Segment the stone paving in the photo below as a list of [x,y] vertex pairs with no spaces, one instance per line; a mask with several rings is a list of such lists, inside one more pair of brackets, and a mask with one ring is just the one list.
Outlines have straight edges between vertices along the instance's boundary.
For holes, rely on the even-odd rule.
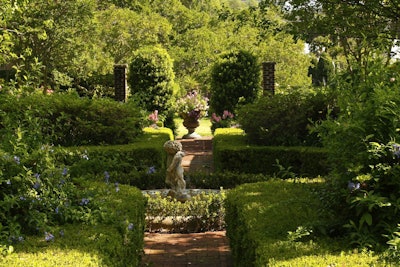
[[[228,267],[233,266],[227,237],[225,231],[215,231],[217,232],[194,233],[185,234],[153,233],[145,233],[145,243],[144,254],[142,260],[142,266],[167,267],[201,266],[214,267]],[[200,138],[202,139],[189,140],[181,139],[180,141],[186,154],[182,162],[185,172],[191,172],[198,171],[207,173],[212,172],[213,168],[212,153],[212,138]]]

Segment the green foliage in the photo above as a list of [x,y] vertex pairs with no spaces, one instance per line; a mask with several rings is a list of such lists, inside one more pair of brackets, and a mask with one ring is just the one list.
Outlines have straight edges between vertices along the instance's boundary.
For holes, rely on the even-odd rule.
[[8,94],[3,94],[0,103],[0,119],[2,126],[1,133],[4,138],[15,133],[16,127],[20,127],[29,132],[41,131],[39,135],[29,135],[25,138],[32,138],[29,143],[49,143],[66,146],[95,144],[122,144],[131,142],[135,137],[141,134],[143,118],[141,113],[133,102],[121,103],[108,99],[94,99],[80,98],[73,94],[60,94],[44,95],[39,93],[34,95],[22,96],[16,96]]
[[214,135],[215,130],[218,128],[229,128],[234,127],[236,126],[234,118],[234,114],[228,111],[229,110],[224,110],[223,114],[220,116],[215,113],[212,114],[210,119],[211,121],[211,131]]
[[257,99],[260,92],[260,68],[258,58],[250,52],[242,50],[238,50],[240,51],[228,53],[222,56],[221,60],[215,64],[211,72],[211,88],[210,109],[217,114],[223,114],[224,110],[235,111],[239,103],[240,104],[250,103]]
[[1,194],[0,198],[1,205],[0,244],[20,242],[26,234],[43,234],[49,231],[53,226],[72,222],[84,222],[92,225],[102,217],[101,211],[92,197],[85,192],[79,191],[73,183],[67,168],[62,165],[56,165],[54,150],[51,146],[31,147],[24,142],[24,135],[19,131],[16,137],[9,140],[13,147],[8,151],[0,150],[0,163],[1,167],[0,180]]
[[158,231],[162,228],[167,229],[171,232],[192,232],[215,231],[224,229],[225,225],[224,221],[225,215],[224,200],[225,202],[225,193],[223,190],[218,192],[212,191],[203,191],[195,195],[189,200],[181,202],[169,196],[164,196],[157,192],[153,194],[147,193],[146,195],[148,203],[146,214],[146,228],[150,231]]
[[214,163],[216,171],[221,172],[227,171],[245,173],[263,173],[263,174],[280,176],[284,174],[290,176],[288,170],[292,173],[303,176],[315,177],[319,175],[327,174],[329,170],[329,166],[327,163],[327,152],[324,148],[312,147],[262,146],[248,144],[248,137],[242,134],[223,134],[220,132],[216,133],[213,140],[213,149]]
[[[9,29],[13,33],[11,36],[13,45],[12,54],[18,58],[18,69],[25,73],[29,73],[37,62],[42,65],[41,71],[34,73],[37,75],[35,86],[39,87],[42,84],[57,88],[62,85],[53,74],[56,72],[68,78],[73,77],[78,79],[84,77],[90,73],[89,69],[85,62],[88,58],[86,52],[91,49],[88,35],[92,33],[92,18],[95,6],[92,0],[77,1],[75,0],[58,2],[33,0],[31,1],[15,1],[13,5],[7,4],[8,9],[5,17],[4,28]],[[1,1],[2,6],[8,1]]]
[[326,119],[328,113],[328,109],[334,105],[334,98],[323,92],[318,92],[315,94],[302,95],[294,92],[286,95],[281,94],[277,94],[273,96],[264,96],[254,103],[243,106],[238,112],[238,122],[247,134],[249,142],[253,144],[275,146],[321,146],[320,140],[317,133],[311,131],[315,123],[319,124]]
[[310,183],[306,184],[281,181],[274,181],[242,185],[228,192],[226,202],[226,212],[227,234],[230,240],[231,249],[235,265],[240,266],[327,266],[331,265],[368,266],[387,266],[384,262],[380,262],[377,256],[366,253],[351,252],[340,240],[325,238],[321,233],[321,226],[331,219],[322,208],[319,198],[313,191],[321,188],[318,183]]
[[139,266],[144,243],[145,209],[145,199],[140,191],[136,188],[120,185],[118,192],[113,185],[103,183],[96,183],[92,182],[80,184],[93,198],[102,210],[104,217],[94,225],[82,224],[69,224],[53,226],[50,232],[54,238],[46,241],[44,235],[34,236],[26,236],[25,240],[14,245],[14,253],[0,259],[0,266],[26,266],[27,262],[32,266],[113,266],[117,267],[128,266]]
[[172,130],[168,128],[158,127],[160,128],[146,127],[142,130],[147,134],[154,135],[162,137],[165,141],[170,140],[174,140],[174,136]]
[[145,47],[136,51],[129,67],[129,72],[128,83],[129,81],[132,96],[145,111],[152,112],[158,109],[159,114],[165,117],[165,126],[174,130],[175,126],[173,122],[173,112],[172,108],[173,94],[176,91],[175,76],[173,69],[173,63],[167,51],[160,47]]
[[142,189],[159,188],[164,187],[165,174],[166,154],[163,148],[163,144],[168,140],[170,135],[159,132],[154,132],[145,134],[132,143],[127,145],[105,146],[94,146],[72,147],[68,148],[68,154],[61,154],[57,153],[57,160],[63,164],[69,166],[71,175],[75,177],[84,177],[91,180],[102,181],[106,180],[112,183],[116,183],[129,184]]
[[[390,1],[385,2],[373,1],[366,3],[348,0],[320,0],[312,2],[307,0],[289,1],[292,8],[288,9],[285,1],[271,1],[267,0],[262,4],[265,6],[272,4],[279,5],[285,18],[290,21],[298,21],[289,25],[293,34],[298,37],[310,43],[314,50],[321,50],[326,48],[333,54],[340,54],[345,56],[349,73],[357,67],[367,68],[371,58],[383,57],[387,64],[392,57],[391,50],[395,44],[394,40],[398,37],[396,27],[392,22],[397,20],[397,16],[392,11],[397,9],[397,3]],[[322,44],[320,43],[321,37],[330,40]],[[346,20],[342,19],[346,16]]]
[[308,74],[312,76],[312,81],[313,85],[318,86],[326,86],[331,80],[334,73],[333,74],[334,68],[333,63],[328,54],[326,53],[322,53],[317,61],[314,66],[310,66]]
[[253,183],[271,180],[273,176],[260,173],[256,174],[242,173],[225,170],[225,171],[209,173],[210,174],[202,173],[191,173],[185,174],[185,179],[187,183],[187,188],[203,188],[218,189],[223,188],[227,189],[234,188],[239,185],[247,183]]
[[166,50],[159,47],[146,47],[138,50],[134,55],[129,68],[129,81],[132,97],[138,100],[141,107],[150,112],[156,110],[163,115],[171,108],[172,95],[174,91],[174,74],[172,66],[172,61]]
[[133,9],[123,8],[122,7],[121,3],[119,9],[115,6],[110,6],[96,13],[96,21],[102,26],[98,28],[101,39],[101,47],[104,53],[110,55],[113,64],[124,64],[128,62],[127,60],[135,53],[133,52],[141,47],[155,45],[165,42],[170,34],[172,29],[172,26],[167,19],[156,13],[152,13],[138,12]]
[[320,132],[324,145],[328,150],[329,159],[334,169],[335,187],[341,194],[337,203],[342,203],[334,208],[338,214],[343,214],[343,222],[350,233],[353,243],[362,247],[378,247],[387,242],[382,236],[391,234],[399,221],[398,205],[399,201],[397,192],[400,187],[398,181],[399,169],[398,165],[396,143],[399,138],[398,131],[400,127],[399,108],[400,100],[397,88],[398,73],[394,72],[397,68],[396,64],[390,68],[383,68],[378,61],[368,72],[370,73],[366,80],[363,72],[354,79],[347,77],[345,81],[339,80],[337,85],[340,90],[338,101],[341,112],[336,120],[328,120],[322,123]]

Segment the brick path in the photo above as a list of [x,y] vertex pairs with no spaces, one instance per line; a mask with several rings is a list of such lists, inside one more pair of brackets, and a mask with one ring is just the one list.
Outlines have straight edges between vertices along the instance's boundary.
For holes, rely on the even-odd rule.
[[[145,242],[144,255],[142,261],[142,266],[167,267],[201,266],[214,267],[228,267],[233,266],[227,238],[224,231],[218,231],[214,232],[197,233],[183,234],[151,233],[145,233]],[[183,159],[182,164],[186,172],[191,172],[198,171],[207,173],[212,172],[213,168],[212,153],[212,138],[203,138],[192,140],[177,140],[181,142],[186,155]]]
[[145,254],[142,260],[142,266],[167,267],[205,266],[210,267],[227,267],[232,266],[229,247],[225,233],[225,231],[220,231],[216,232],[195,233],[187,234],[175,234],[153,233],[145,233]]

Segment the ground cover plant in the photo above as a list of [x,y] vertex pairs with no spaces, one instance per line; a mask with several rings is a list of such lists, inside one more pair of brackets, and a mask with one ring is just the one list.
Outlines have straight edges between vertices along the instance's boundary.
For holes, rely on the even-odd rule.
[[183,233],[194,232],[216,231],[225,229],[225,212],[224,203],[226,195],[224,190],[202,190],[202,191],[192,196],[188,201],[182,202],[175,199],[170,196],[163,196],[160,192],[148,193],[145,194],[147,200],[146,215],[146,230],[152,232],[157,232],[162,231]]

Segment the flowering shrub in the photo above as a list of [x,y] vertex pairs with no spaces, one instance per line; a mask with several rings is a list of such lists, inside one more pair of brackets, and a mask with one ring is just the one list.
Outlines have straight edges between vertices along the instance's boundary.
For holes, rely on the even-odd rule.
[[150,127],[158,129],[158,127],[163,127],[163,123],[164,119],[163,116],[159,116],[159,114],[158,110],[154,110],[151,114],[148,115],[148,120],[150,123]]
[[228,111],[229,110],[224,110],[222,116],[219,116],[215,114],[217,113],[213,113],[210,120],[211,120],[212,125],[211,126],[211,130],[213,134],[216,128],[229,128],[233,126],[234,124],[233,117],[234,119],[234,114]]
[[153,123],[151,124],[156,124],[158,121],[158,110],[155,110],[155,111],[151,113],[148,117],[148,119]]
[[374,142],[370,142],[368,151],[370,163],[369,167],[370,169],[358,174],[353,180],[348,182],[347,186],[348,190],[346,199],[349,206],[350,214],[349,223],[344,226],[349,229],[352,243],[367,247],[375,246],[382,238],[382,234],[391,234],[393,230],[397,227],[399,215],[399,204],[400,198],[397,193],[400,188],[400,183],[398,179],[400,172],[400,145],[392,141],[385,144]]
[[191,118],[197,120],[207,115],[208,107],[208,98],[204,97],[200,94],[196,93],[198,92],[194,90],[189,92],[185,95],[185,96],[179,99],[178,100],[176,106],[176,111],[182,119]]

